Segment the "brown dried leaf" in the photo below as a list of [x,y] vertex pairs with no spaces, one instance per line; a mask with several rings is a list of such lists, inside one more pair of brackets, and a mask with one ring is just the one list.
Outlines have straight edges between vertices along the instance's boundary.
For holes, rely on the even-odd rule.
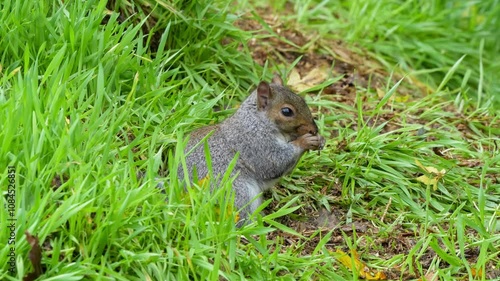
[[328,70],[325,66],[322,66],[314,68],[303,77],[301,77],[296,68],[293,68],[289,74],[288,79],[288,86],[292,89],[297,92],[301,92],[309,89],[320,84],[325,81],[328,77]]
[[296,85],[300,84],[301,80],[300,74],[298,72],[296,68],[293,68],[288,75],[287,85],[293,88]]
[[360,278],[368,280],[387,280],[386,274],[380,271],[374,272],[369,269],[366,264],[361,261],[358,254],[355,250],[352,250],[350,256],[341,250],[337,249],[335,253],[337,254],[337,258],[343,265],[352,270],[358,272]]

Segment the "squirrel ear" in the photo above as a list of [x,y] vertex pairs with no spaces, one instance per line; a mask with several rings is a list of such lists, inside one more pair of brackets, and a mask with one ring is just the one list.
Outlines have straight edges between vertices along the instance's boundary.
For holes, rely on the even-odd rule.
[[274,74],[272,81],[272,83],[283,86],[283,81],[281,77],[277,74]]
[[259,110],[264,109],[268,106],[269,101],[272,97],[272,95],[270,87],[268,83],[263,81],[259,83],[257,90],[257,100],[258,108]]

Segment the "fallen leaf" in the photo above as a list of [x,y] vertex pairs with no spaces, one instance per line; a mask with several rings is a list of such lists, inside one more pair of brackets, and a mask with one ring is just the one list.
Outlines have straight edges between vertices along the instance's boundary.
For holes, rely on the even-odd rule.
[[381,100],[385,95],[385,91],[380,88],[376,88],[377,95]]
[[482,268],[476,269],[474,266],[472,269],[471,267],[471,272],[473,277],[480,278],[482,278],[483,274]]
[[209,175],[207,175],[207,176],[199,180],[198,179],[198,184],[204,188],[206,187],[210,179]]
[[325,81],[328,77],[328,70],[326,66],[318,67],[312,69],[308,74],[303,77],[302,78],[295,67],[290,72],[288,76],[287,85],[292,89],[297,92],[302,92],[320,84]]
[[301,79],[300,75],[297,70],[298,69],[294,68],[289,72],[287,81],[287,85],[293,88],[294,86],[299,84],[301,83]]
[[27,231],[25,232],[26,238],[31,247],[31,249],[29,253],[29,259],[31,262],[33,266],[34,270],[34,272],[28,273],[23,279],[23,281],[31,281],[36,279],[42,274],[41,259],[41,253],[42,251],[40,246],[38,237],[32,235]]
[[350,256],[338,248],[335,253],[337,254],[337,259],[345,266],[353,271],[355,270],[358,274],[360,278],[368,280],[387,280],[385,273],[380,271],[372,272],[359,258],[357,251],[351,249],[351,256]]
[[415,162],[417,166],[418,166],[425,171],[429,173],[435,174],[438,175],[444,174],[443,175],[447,172],[446,171],[445,169],[438,170],[437,168],[430,166],[423,166],[419,160],[415,159]]
[[411,96],[409,95],[399,95],[395,96],[395,101],[400,103],[404,103],[409,101]]
[[440,179],[444,177],[446,170],[444,169],[438,170],[437,168],[430,166],[424,166],[419,160],[415,159],[415,161],[416,165],[422,169],[422,170],[428,174],[429,175],[423,175],[416,178],[416,180],[425,184],[429,186],[431,185],[433,186],[433,190],[437,190],[437,185]]
[[429,178],[428,176],[424,175],[417,177],[416,180],[423,183],[427,185],[436,185],[438,181],[437,178]]

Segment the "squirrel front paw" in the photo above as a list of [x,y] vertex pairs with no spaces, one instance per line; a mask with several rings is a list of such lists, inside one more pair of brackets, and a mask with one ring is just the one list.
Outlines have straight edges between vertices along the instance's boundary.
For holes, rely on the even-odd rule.
[[325,143],[325,139],[320,135],[313,135],[309,133],[303,135],[296,139],[296,140],[292,142],[305,150],[319,150],[323,149]]

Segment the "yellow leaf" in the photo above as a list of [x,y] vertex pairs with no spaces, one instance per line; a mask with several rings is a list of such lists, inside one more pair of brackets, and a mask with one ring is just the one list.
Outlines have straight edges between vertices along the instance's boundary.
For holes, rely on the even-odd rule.
[[416,180],[425,184],[426,185],[434,185],[438,182],[437,178],[429,178],[428,176],[424,175],[421,176],[417,178],[416,179]]
[[415,179],[418,181],[423,183],[427,185],[432,185],[434,190],[437,190],[437,185],[440,179],[445,175],[446,171],[445,169],[438,170],[437,168],[430,166],[423,166],[421,162],[419,160],[415,159],[415,164],[428,174],[432,175],[434,177],[430,177],[427,175],[423,175]]
[[338,248],[336,251],[337,256],[337,260],[338,260],[345,266],[353,271],[354,270],[357,272],[360,278],[368,280],[387,280],[385,273],[380,271],[373,272],[359,259],[359,255],[355,250],[351,250],[351,256],[350,256]]
[[482,268],[477,269],[475,268],[471,268],[471,272],[474,277],[478,278],[482,278],[483,274]]
[[364,265],[358,258],[358,253],[354,250],[351,251],[353,257],[350,256],[341,250],[337,248],[336,253],[340,255],[336,258],[345,266],[350,269],[353,270],[352,266],[354,265],[355,268],[358,272],[363,269]]
[[199,180],[198,181],[198,185],[203,186],[201,187],[205,187],[207,186],[210,179],[208,175],[207,176]]
[[384,89],[383,91],[381,88],[376,88],[377,95],[381,100],[385,95]]
[[415,159],[415,162],[417,166],[428,173],[434,174],[437,175],[443,175],[447,172],[446,171],[445,169],[438,170],[437,168],[430,166],[423,166],[419,160]]
[[432,185],[434,191],[437,190],[438,177],[431,178],[427,177],[429,176],[423,175],[417,178],[416,179],[416,180],[423,183],[428,186]]
[[401,103],[407,102],[410,98],[410,95],[399,95],[395,97],[395,101]]

